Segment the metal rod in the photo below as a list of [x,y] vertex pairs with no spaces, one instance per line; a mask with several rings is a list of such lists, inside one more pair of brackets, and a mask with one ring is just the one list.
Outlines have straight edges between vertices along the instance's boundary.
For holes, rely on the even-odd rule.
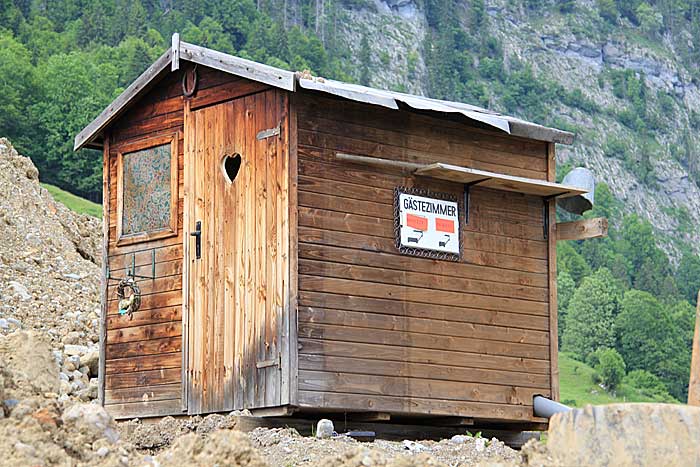
[[336,159],[356,163],[361,163],[371,165],[390,167],[398,168],[406,170],[415,170],[426,167],[426,164],[422,164],[399,161],[381,158],[372,157],[336,152]]

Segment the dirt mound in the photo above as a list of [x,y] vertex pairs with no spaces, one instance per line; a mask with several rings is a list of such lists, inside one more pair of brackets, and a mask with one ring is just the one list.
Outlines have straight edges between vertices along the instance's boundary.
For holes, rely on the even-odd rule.
[[263,458],[253,446],[247,434],[231,430],[219,430],[206,437],[193,433],[180,437],[170,449],[156,457],[154,464],[163,467],[171,467],[186,465],[245,467],[264,467],[268,465]]
[[54,358],[47,338],[34,331],[16,331],[8,335],[0,335],[0,458],[3,466],[94,465],[121,465],[126,458],[140,456],[132,446],[120,442],[115,422],[100,405],[76,403],[70,400],[60,401],[57,392],[59,385],[59,368]]
[[96,397],[97,357],[100,269],[97,263],[101,248],[101,223],[98,219],[73,213],[60,203],[54,201],[50,194],[39,185],[37,170],[29,158],[18,155],[8,140],[0,137],[0,248],[0,334],[10,333],[17,329],[34,329],[49,337],[56,362],[61,366],[61,381],[55,390],[66,398],[72,397],[87,401]]

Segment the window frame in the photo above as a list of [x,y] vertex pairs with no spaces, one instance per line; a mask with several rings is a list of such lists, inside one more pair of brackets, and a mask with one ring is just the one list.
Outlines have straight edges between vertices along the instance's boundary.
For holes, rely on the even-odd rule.
[[[175,132],[164,135],[150,137],[130,142],[119,146],[116,158],[117,173],[116,182],[117,196],[116,245],[120,246],[177,236],[178,232],[178,216],[179,184],[178,175],[179,171],[178,162],[178,154],[179,132]],[[170,219],[167,227],[155,230],[127,234],[123,232],[124,196],[123,198],[124,178],[124,155],[164,145],[169,143],[171,152],[170,191]]]

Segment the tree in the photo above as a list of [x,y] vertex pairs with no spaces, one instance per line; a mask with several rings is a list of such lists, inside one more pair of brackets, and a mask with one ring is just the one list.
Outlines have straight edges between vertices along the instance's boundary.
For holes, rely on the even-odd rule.
[[667,256],[656,244],[652,226],[648,221],[640,219],[638,215],[634,214],[625,217],[620,231],[619,238],[615,246],[616,250],[629,260],[631,266],[630,273],[632,284],[637,289],[648,291],[655,294],[659,294],[663,280],[671,271],[670,264]]
[[370,82],[370,70],[371,50],[369,44],[368,36],[365,32],[362,37],[360,44],[359,61],[360,59],[360,70],[359,83],[365,86],[369,86]]
[[637,8],[637,17],[639,20],[639,26],[644,32],[650,36],[654,36],[660,32],[663,25],[663,16],[653,7],[646,2],[642,2]]
[[576,284],[570,275],[565,271],[560,271],[557,276],[557,291],[558,313],[558,332],[559,342],[561,345],[561,338],[564,332],[568,307],[570,300],[574,293],[576,288]]
[[576,284],[580,284],[581,280],[585,277],[591,275],[591,270],[585,259],[580,255],[572,245],[572,242],[557,242],[557,270],[567,272],[575,282]]
[[678,402],[674,397],[669,394],[663,382],[655,375],[645,370],[632,370],[623,379],[623,384],[632,387],[644,396],[659,402]]
[[680,261],[676,276],[679,290],[683,297],[692,304],[696,303],[698,291],[700,291],[700,257],[691,253],[685,253]]
[[39,170],[43,180],[94,200],[99,200],[101,192],[101,164],[96,164],[100,157],[92,151],[86,150],[74,152],[72,143],[74,136],[108,105],[120,91],[118,84],[118,66],[111,63],[100,63],[95,60],[95,54],[75,52],[55,55],[39,65],[38,79],[41,84],[40,92],[46,97],[29,109],[34,121],[40,123],[41,131],[29,153]]
[[670,312],[651,293],[635,290],[631,290],[625,293],[620,312],[615,322],[616,346],[630,370],[647,370],[659,377],[673,396],[682,400],[686,395],[690,361],[690,348],[686,346],[682,328],[674,321]]
[[619,14],[618,10],[615,4],[614,0],[597,0],[597,4],[599,15],[604,19],[613,24],[617,23],[617,21]]
[[574,294],[569,303],[565,323],[565,329],[562,339],[562,346],[564,350],[571,351],[578,359],[585,361],[587,357],[599,347],[615,347],[614,321],[619,309],[621,292],[611,273],[606,268],[601,268],[592,275],[583,279],[581,285]]
[[605,387],[608,391],[614,391],[618,386],[625,375],[625,371],[626,365],[621,355],[613,348],[599,348],[594,353],[596,362],[594,366],[595,371],[595,375]]
[[20,151],[25,152],[31,147],[34,136],[34,130],[31,119],[26,110],[37,94],[37,85],[34,68],[31,63],[31,56],[27,48],[17,41],[9,31],[0,30],[0,93],[2,105],[0,112],[0,135],[9,137]]

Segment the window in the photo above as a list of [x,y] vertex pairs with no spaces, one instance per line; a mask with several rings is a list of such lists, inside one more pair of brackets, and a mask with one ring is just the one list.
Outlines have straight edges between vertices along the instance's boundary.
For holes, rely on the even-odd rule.
[[152,138],[128,144],[120,148],[117,157],[117,244],[122,245],[171,236],[177,234],[178,173],[177,161],[178,147],[178,133],[170,135]]

